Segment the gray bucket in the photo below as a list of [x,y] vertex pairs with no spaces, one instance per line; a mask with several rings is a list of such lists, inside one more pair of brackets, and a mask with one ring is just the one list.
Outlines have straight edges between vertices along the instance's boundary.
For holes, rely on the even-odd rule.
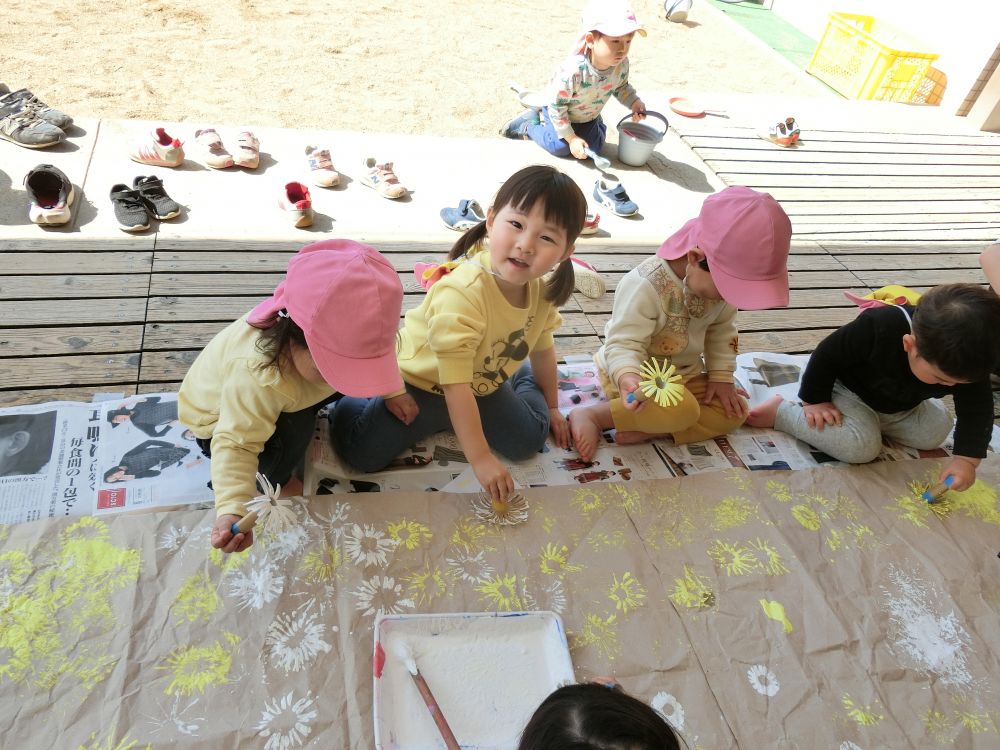
[[663,122],[664,126],[663,131],[644,122],[637,122],[631,121],[632,114],[627,115],[618,123],[617,127],[619,134],[619,148],[618,157],[620,161],[628,165],[639,167],[644,165],[652,154],[656,145],[662,141],[666,133],[668,126],[667,119],[662,114],[652,111],[646,111],[647,118],[657,118]]

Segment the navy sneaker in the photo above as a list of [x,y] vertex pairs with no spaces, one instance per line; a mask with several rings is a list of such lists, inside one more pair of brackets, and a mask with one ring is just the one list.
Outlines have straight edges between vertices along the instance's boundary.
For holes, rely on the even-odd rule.
[[117,184],[111,187],[110,196],[114,209],[114,213],[120,229],[127,232],[135,232],[148,230],[150,225],[150,218],[147,206],[138,190],[130,189],[126,184]]
[[499,134],[509,139],[522,140],[529,139],[528,131],[529,127],[540,122],[538,112],[539,111],[531,109],[523,112],[519,115],[505,123],[499,130]]
[[620,182],[604,177],[596,181],[593,194],[596,201],[601,205],[609,209],[617,216],[627,217],[636,214],[639,210],[637,204],[631,201],[626,191]]
[[458,231],[467,231],[487,219],[478,201],[465,199],[460,201],[457,208],[448,207],[440,210],[440,217],[449,228]]

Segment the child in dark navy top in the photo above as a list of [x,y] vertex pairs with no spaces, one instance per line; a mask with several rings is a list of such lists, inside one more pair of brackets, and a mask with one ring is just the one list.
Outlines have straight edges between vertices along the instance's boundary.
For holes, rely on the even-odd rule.
[[799,389],[800,405],[774,397],[749,413],[748,425],[779,429],[813,445],[841,462],[866,463],[879,454],[883,434],[904,445],[920,449],[936,448],[945,440],[954,422],[938,398],[952,394],[956,411],[953,458],[942,470],[940,480],[952,476],[952,490],[966,490],[975,480],[976,470],[990,442],[993,420],[993,406],[989,375],[1000,359],[1000,297],[974,284],[952,284],[935,287],[921,297],[918,304],[870,308],[822,341],[810,358]]

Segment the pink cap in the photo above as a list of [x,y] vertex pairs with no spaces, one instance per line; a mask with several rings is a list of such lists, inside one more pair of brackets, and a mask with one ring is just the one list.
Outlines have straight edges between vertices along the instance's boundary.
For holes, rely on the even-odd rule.
[[723,299],[739,309],[752,310],[787,306],[789,299],[787,264],[792,229],[789,218],[773,196],[742,186],[731,186],[705,199],[698,217],[689,221],[662,244],[656,255],[670,260],[682,257],[696,246],[705,253],[712,279]]
[[618,37],[637,32],[642,36],[646,36],[646,31],[639,23],[629,3],[622,0],[592,0],[583,11],[582,18],[582,27],[584,31],[597,31],[607,36]]
[[256,306],[248,316],[249,325],[266,329],[276,323],[280,311],[284,310],[303,331],[310,353],[327,383],[339,392],[352,396],[369,397],[401,390],[403,386],[396,358],[396,337],[399,326],[403,291],[398,275],[392,265],[373,248],[350,240],[339,239],[318,242],[305,246],[290,260],[286,276],[271,297]]

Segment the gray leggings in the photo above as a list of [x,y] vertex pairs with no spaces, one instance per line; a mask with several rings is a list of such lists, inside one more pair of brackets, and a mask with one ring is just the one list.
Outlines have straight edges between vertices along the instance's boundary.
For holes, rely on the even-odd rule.
[[821,431],[811,427],[807,423],[802,405],[786,401],[780,402],[775,421],[775,428],[806,442],[840,461],[854,464],[867,463],[880,453],[883,434],[904,445],[923,450],[938,448],[952,429],[953,421],[940,399],[927,399],[911,410],[890,414],[877,412],[867,405],[855,394],[837,381],[833,389],[832,402],[843,414],[842,426],[827,426]]

